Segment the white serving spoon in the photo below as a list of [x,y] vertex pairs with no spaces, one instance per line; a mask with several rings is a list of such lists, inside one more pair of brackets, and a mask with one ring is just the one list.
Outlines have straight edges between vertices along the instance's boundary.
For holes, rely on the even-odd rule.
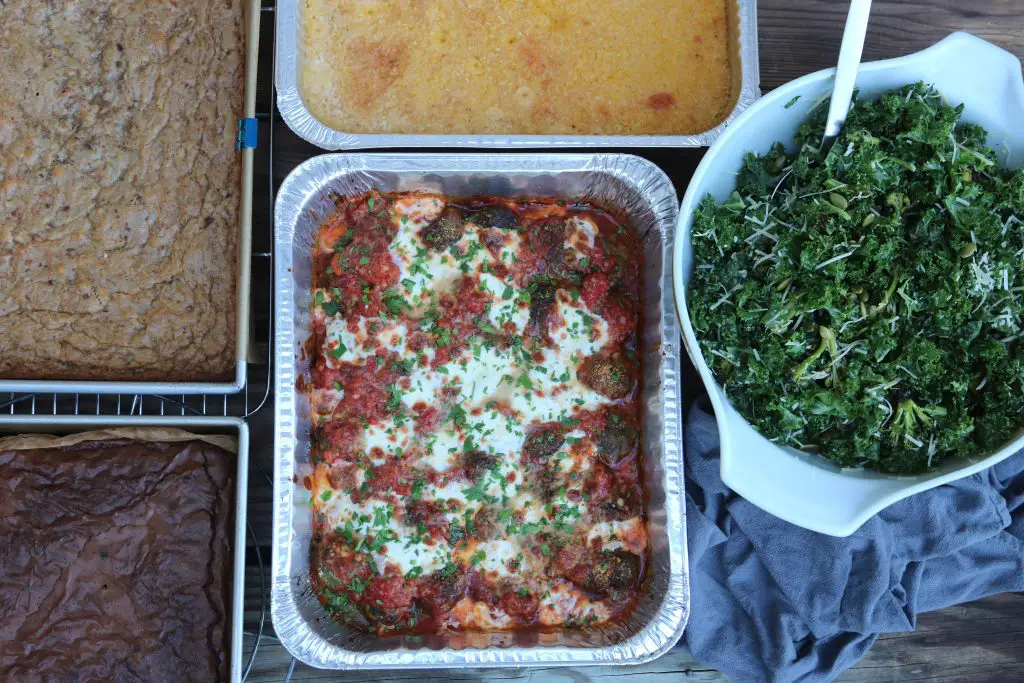
[[823,147],[833,141],[839,134],[846,119],[851,103],[855,82],[860,65],[871,6],[871,0],[852,0],[850,5],[842,41],[822,144]]

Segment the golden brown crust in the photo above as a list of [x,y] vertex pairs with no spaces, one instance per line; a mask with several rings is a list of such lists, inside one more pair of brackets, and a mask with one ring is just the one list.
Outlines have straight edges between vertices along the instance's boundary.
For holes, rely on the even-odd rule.
[[300,94],[313,116],[334,129],[351,133],[488,134],[685,134],[706,131],[722,121],[736,102],[738,61],[729,15],[736,12],[733,0],[577,0],[570,2],[552,0],[301,0]]
[[237,248],[242,161],[234,146],[235,121],[242,113],[244,89],[244,9],[241,0],[109,3],[104,0],[9,0],[0,25],[0,246],[0,378],[23,379],[202,381],[231,379],[234,375]]

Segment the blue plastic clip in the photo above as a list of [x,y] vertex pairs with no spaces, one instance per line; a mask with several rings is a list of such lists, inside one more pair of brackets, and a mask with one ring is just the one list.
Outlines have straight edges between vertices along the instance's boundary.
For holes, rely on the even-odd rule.
[[249,118],[239,119],[237,125],[238,130],[237,134],[236,149],[239,150],[256,148],[258,137],[258,124],[257,119],[251,117]]

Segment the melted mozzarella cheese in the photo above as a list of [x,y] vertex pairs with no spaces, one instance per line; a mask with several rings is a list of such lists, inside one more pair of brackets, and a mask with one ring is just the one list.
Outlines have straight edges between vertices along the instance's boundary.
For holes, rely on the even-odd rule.
[[590,528],[587,537],[588,544],[595,541],[599,542],[601,550],[610,551],[622,548],[640,556],[644,553],[647,543],[646,531],[642,518],[635,517],[622,521],[608,521],[595,524]]
[[314,488],[314,504],[317,510],[325,516],[328,528],[341,528],[352,534],[352,539],[357,545],[371,537],[377,538],[386,531],[390,533],[390,537],[380,550],[371,552],[375,564],[381,572],[390,563],[404,574],[415,571],[425,574],[442,568],[450,559],[448,551],[438,546],[429,544],[417,535],[416,530],[398,521],[394,505],[383,500],[373,499],[357,502],[334,491],[325,501],[322,497],[323,492],[332,489],[328,486]]
[[522,554],[519,543],[513,538],[504,538],[495,540],[467,544],[467,547],[456,552],[453,556],[472,566],[485,573],[494,573],[499,576],[510,576],[514,574],[507,565]]
[[405,352],[408,335],[408,328],[399,321],[360,317],[356,322],[354,331],[350,322],[339,316],[327,318],[325,328],[324,349],[328,367],[337,367],[341,364],[362,363],[365,359],[374,355],[378,347],[397,353]]
[[517,261],[521,243],[521,239],[517,233],[505,231],[503,232],[504,244],[499,251],[498,260],[509,267]]
[[444,208],[444,203],[434,197],[406,197],[395,203],[393,221],[397,227],[397,232],[390,245],[389,250],[393,261],[399,269],[399,290],[413,305],[414,309],[421,307],[426,303],[425,299],[432,291],[438,293],[450,290],[454,282],[462,275],[455,257],[446,251],[440,252],[429,248],[420,238],[420,232],[440,216]]
[[514,363],[510,354],[504,353],[493,346],[482,345],[465,351],[457,358],[444,365],[444,370],[452,381],[458,382],[462,388],[460,399],[464,409],[468,411],[473,407],[485,405],[488,400],[500,394],[500,388],[504,378],[514,371]]
[[332,317],[327,320],[326,327],[326,334],[324,340],[324,354],[328,367],[335,368],[344,363],[355,363],[366,356],[359,341],[359,331],[354,332],[350,329],[347,321],[340,317]]
[[607,620],[611,615],[604,603],[594,602],[585,597],[580,591],[567,582],[561,582],[551,588],[547,595],[541,599],[538,621],[545,625],[564,625],[567,619],[577,623],[589,621],[599,622]]
[[441,198],[434,196],[423,196],[412,195],[399,198],[392,206],[394,216],[393,220],[398,226],[407,223],[412,223],[420,227],[426,226],[440,216],[444,208],[445,204]]
[[408,388],[403,384],[400,396],[401,401],[407,408],[411,408],[422,402],[428,406],[434,406],[440,404],[440,393],[444,386],[450,381],[448,376],[439,373],[430,367],[415,366],[408,378]]
[[528,382],[522,380],[517,382],[510,401],[512,408],[522,414],[524,423],[554,421],[571,416],[575,406],[598,406],[610,403],[607,398],[589,388],[579,379],[577,371],[583,360],[601,349],[608,341],[607,324],[599,315],[592,312],[582,300],[573,301],[571,296],[562,289],[556,293],[556,312],[549,319],[549,333],[556,346],[539,350],[543,359],[528,369]]
[[459,431],[447,428],[442,428],[430,435],[425,444],[423,458],[424,462],[438,472],[444,472],[458,464],[459,458],[463,448],[463,439]]
[[564,248],[581,256],[585,256],[595,245],[595,237],[597,233],[597,227],[589,218],[581,216],[574,216],[567,221],[568,230],[564,243]]
[[589,309],[581,297],[575,301],[565,290],[559,290],[556,294],[556,313],[549,318],[549,333],[559,352],[561,358],[570,360],[574,357],[584,358],[593,354],[602,349],[609,339],[607,322],[600,316]]
[[455,512],[455,515],[461,517],[462,513],[465,509],[471,509],[477,505],[471,504],[463,491],[468,487],[467,483],[463,481],[449,481],[444,486],[436,487],[428,494],[433,500],[440,501],[455,501],[460,505],[459,510]]
[[480,448],[494,454],[511,455],[518,454],[525,440],[525,431],[516,419],[505,415],[495,409],[485,409],[478,415],[472,415],[468,420],[472,427],[471,435]]
[[398,427],[390,417],[379,424],[371,424],[364,430],[366,451],[374,465],[384,464],[388,458],[408,451],[413,444],[414,434],[408,421]]
[[539,524],[545,516],[544,504],[533,494],[525,488],[520,488],[519,492],[509,503],[509,507],[517,511],[522,515],[522,524]]
[[374,553],[374,560],[378,568],[383,568],[392,563],[404,574],[414,573],[418,575],[425,575],[443,568],[450,558],[448,554],[436,545],[431,545],[417,538],[413,530],[407,528],[407,532],[387,544],[385,552]]
[[491,300],[487,313],[489,321],[499,330],[503,330],[507,322],[511,323],[517,333],[521,334],[528,324],[530,315],[529,305],[521,290],[488,273],[481,273],[479,289],[488,294]]
[[512,620],[504,611],[483,601],[473,601],[470,597],[465,597],[456,604],[451,613],[449,620],[444,623],[448,628],[474,628],[484,630],[498,630],[512,626]]

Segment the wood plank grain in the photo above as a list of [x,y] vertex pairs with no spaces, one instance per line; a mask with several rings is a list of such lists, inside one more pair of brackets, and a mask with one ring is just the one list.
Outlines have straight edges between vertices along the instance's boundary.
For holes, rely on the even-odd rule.
[[[927,47],[955,31],[966,31],[997,44],[1020,57],[1024,55],[1024,5],[1018,0],[993,0],[975,1],[953,0],[874,0],[863,59],[868,61],[905,55]],[[758,3],[761,88],[766,91],[807,73],[834,66],[838,55],[848,3],[831,0],[762,0]]]
[[[1024,594],[1006,594],[922,616],[916,633],[883,635],[864,659],[836,679],[840,683],[878,683],[904,681],[923,683],[950,683],[956,681],[1019,682],[1024,680]],[[341,683],[361,683],[378,680],[397,681],[436,681],[440,680],[574,682],[625,679],[664,681],[727,681],[725,676],[693,660],[684,648],[675,648],[662,658],[638,667],[594,667],[519,669],[493,669],[393,672],[326,672],[296,664],[292,681],[337,681]],[[291,657],[275,638],[267,637],[262,643],[250,681],[281,681],[291,664]],[[258,583],[258,577],[249,575],[248,584]],[[258,606],[247,603],[247,613]]]

